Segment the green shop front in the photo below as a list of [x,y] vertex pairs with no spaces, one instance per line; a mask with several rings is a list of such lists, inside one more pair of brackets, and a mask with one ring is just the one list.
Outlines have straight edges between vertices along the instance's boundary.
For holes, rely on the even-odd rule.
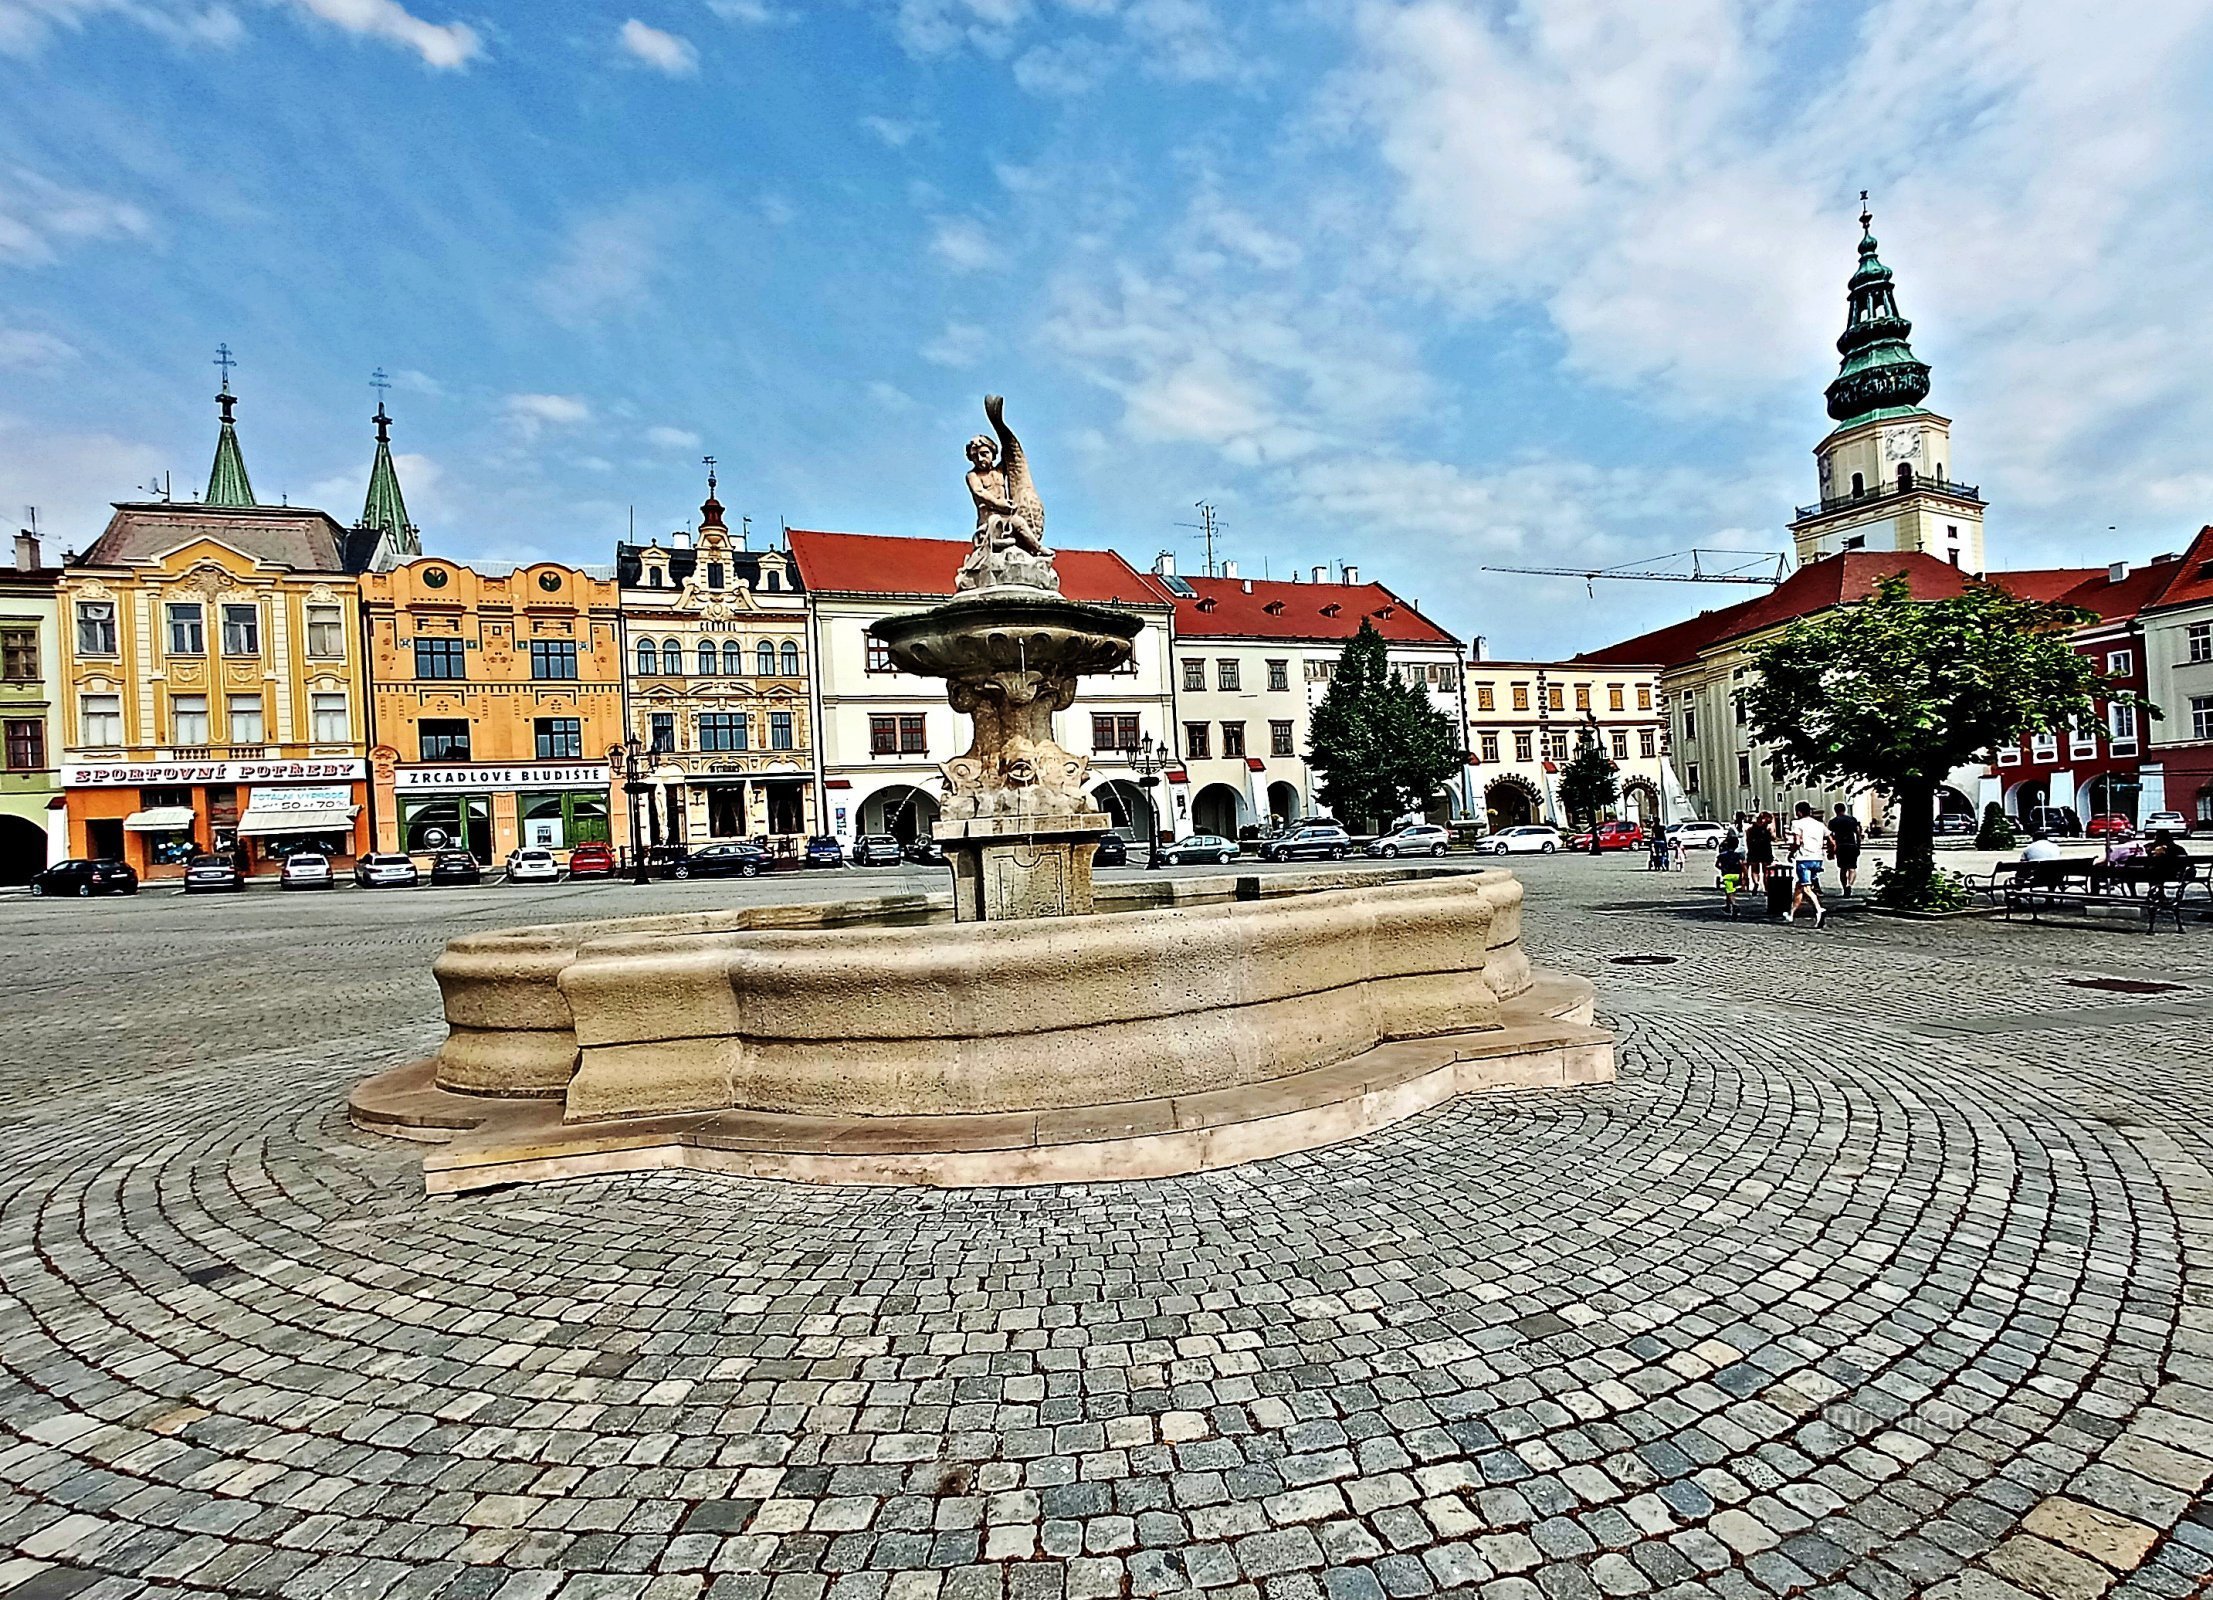
[[613,841],[617,836],[619,795],[606,764],[552,763],[448,763],[398,764],[394,771],[388,848],[419,855],[464,848],[483,863],[497,862],[519,847],[546,848],[562,858],[579,843]]

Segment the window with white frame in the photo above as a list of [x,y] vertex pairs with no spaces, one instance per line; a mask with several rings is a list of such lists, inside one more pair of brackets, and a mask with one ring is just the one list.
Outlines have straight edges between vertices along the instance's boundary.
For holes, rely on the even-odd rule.
[[204,608],[198,602],[186,603],[170,603],[166,605],[167,629],[167,655],[200,657],[205,654]]
[[2033,734],[2031,742],[2031,759],[2038,762],[2047,762],[2057,759],[2058,751],[2058,741],[2055,734],[2046,731]]
[[225,604],[221,607],[224,654],[229,655],[257,656],[260,652],[260,617],[258,605],[248,604]]
[[2192,737],[2197,740],[2213,740],[2213,696],[2193,696],[2190,702],[2192,722]]
[[2095,756],[2097,752],[2096,721],[2071,725],[2069,733],[2069,758],[2077,759]]
[[89,693],[82,696],[80,702],[80,725],[84,743],[89,746],[120,746],[123,741],[120,694]]
[[310,696],[311,738],[317,744],[347,743],[349,733],[346,695],[338,692],[317,692]]
[[116,607],[114,603],[86,601],[76,604],[76,649],[79,654],[111,656],[117,653]]
[[2137,733],[2137,708],[2132,702],[2111,704],[2107,710],[2107,724],[2114,754],[2127,754],[2134,750]]
[[337,658],[345,655],[344,612],[339,606],[309,606],[306,610],[308,654],[318,658]]
[[2213,623],[2199,623],[2189,625],[2186,630],[2187,658],[2192,664],[2213,661]]
[[2128,676],[2133,670],[2133,650],[2123,649],[2108,652],[2105,659],[2106,672],[2109,677],[2120,678]]
[[179,694],[171,699],[172,740],[179,746],[204,747],[210,742],[209,699],[205,694]]
[[232,695],[228,702],[228,741],[234,745],[259,745],[265,741],[265,727],[262,698],[258,695]]

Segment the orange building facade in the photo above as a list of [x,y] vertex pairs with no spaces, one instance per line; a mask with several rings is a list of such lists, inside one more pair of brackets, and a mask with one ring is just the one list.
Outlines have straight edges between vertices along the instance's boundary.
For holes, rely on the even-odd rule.
[[544,847],[564,860],[575,844],[624,841],[629,821],[609,753],[625,741],[619,594],[613,579],[557,563],[538,563],[503,573],[479,572],[449,559],[419,558],[358,579],[370,682],[370,759],[377,849],[418,854],[465,848],[483,862],[498,862],[518,847]]

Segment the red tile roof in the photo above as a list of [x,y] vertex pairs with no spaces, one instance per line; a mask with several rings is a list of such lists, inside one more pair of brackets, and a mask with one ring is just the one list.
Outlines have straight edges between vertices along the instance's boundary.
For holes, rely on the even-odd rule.
[[2144,609],[2213,602],[2213,525],[2201,529],[2178,563],[2156,563],[2146,570],[2164,573],[2165,580],[2158,593],[2146,602]]
[[[1371,621],[1387,643],[1436,645],[1457,650],[1459,641],[1381,583],[1309,583],[1259,579],[1188,577],[1181,581],[1194,592],[1194,597],[1175,596],[1177,637],[1343,641],[1356,636],[1363,620]],[[1151,581],[1167,595],[1166,586],[1156,577]]]
[[[788,530],[789,545],[806,588],[819,593],[939,598],[953,596],[955,574],[973,545],[967,540],[939,540],[795,529]],[[1062,549],[1055,553],[1064,595],[1069,599],[1098,603],[1161,606],[1168,598],[1152,588],[1147,579],[1113,551]]]

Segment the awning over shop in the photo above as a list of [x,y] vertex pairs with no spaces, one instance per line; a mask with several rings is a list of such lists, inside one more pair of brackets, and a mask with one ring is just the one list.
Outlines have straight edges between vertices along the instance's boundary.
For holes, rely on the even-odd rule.
[[236,831],[241,836],[309,835],[351,832],[354,818],[361,809],[357,806],[316,810],[284,811],[249,807],[245,812]]
[[190,806],[177,807],[173,806],[143,809],[129,814],[124,821],[125,830],[135,832],[166,832],[189,831],[196,825],[195,813]]

